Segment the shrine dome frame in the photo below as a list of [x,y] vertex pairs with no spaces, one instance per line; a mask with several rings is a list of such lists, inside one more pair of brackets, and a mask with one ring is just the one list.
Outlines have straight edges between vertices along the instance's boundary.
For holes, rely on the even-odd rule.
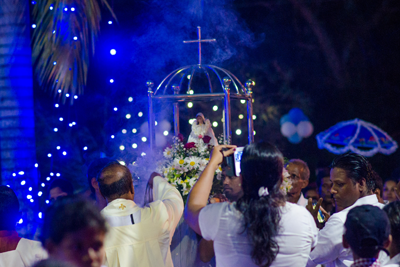
[[[222,100],[224,105],[224,125],[223,130],[224,143],[230,144],[232,135],[231,128],[231,99],[246,100],[247,104],[247,118],[248,140],[249,144],[254,142],[253,107],[253,87],[255,83],[249,79],[243,86],[237,78],[229,71],[213,65],[207,65],[197,64],[179,68],[169,74],[158,86],[154,92],[153,90],[154,84],[151,80],[147,82],[148,94],[148,121],[149,145],[151,149],[155,149],[155,117],[153,104],[158,101],[173,102],[174,124],[174,133],[176,137],[180,133],[179,116],[179,102],[205,101]],[[190,75],[188,86],[188,92],[190,91],[193,77],[199,69],[204,71],[208,80],[210,93],[190,94],[181,94],[180,92],[182,85],[183,77]],[[224,92],[214,92],[209,73],[216,75]],[[174,79],[179,78],[180,74],[182,76],[178,85],[173,83]],[[166,94],[167,90],[172,85],[173,95]],[[232,84],[236,92],[231,92],[230,85]]]

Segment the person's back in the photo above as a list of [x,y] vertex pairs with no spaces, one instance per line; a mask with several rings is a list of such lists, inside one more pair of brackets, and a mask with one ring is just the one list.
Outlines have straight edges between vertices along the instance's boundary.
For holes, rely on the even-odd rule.
[[150,179],[153,185],[153,198],[155,201],[143,208],[138,207],[133,200],[134,192],[132,181],[132,177],[129,171],[126,167],[119,164],[112,163],[104,168],[98,176],[100,192],[107,200],[108,204],[101,212],[110,224],[110,232],[105,242],[106,258],[106,264],[113,267],[138,266],[144,267],[149,266],[173,266],[170,250],[170,244],[174,230],[183,212],[183,201],[179,192],[165,180],[161,177],[157,176]]
[[13,190],[5,186],[0,186],[0,266],[24,267],[28,267],[40,260],[47,258],[47,254],[39,242],[19,237],[17,232],[15,230],[15,225],[18,219],[19,209],[19,202]]
[[385,211],[388,216],[388,217],[390,224],[392,238],[392,242],[389,247],[388,250],[390,254],[390,260],[385,267],[400,267],[400,201],[394,201],[386,205],[383,210]]
[[229,145],[222,145],[214,148],[211,159],[199,179],[193,187],[188,199],[185,219],[189,226],[205,239],[214,241],[217,267],[232,266],[243,266],[247,267],[258,266],[305,266],[308,255],[316,240],[317,230],[312,217],[303,206],[286,202],[280,187],[283,179],[283,157],[281,152],[274,146],[268,143],[262,142],[244,146],[240,166],[243,190],[243,196],[234,203],[222,203],[207,205],[207,201],[215,171],[222,162],[223,158],[233,154],[237,147]]
[[[236,208],[234,203],[230,204],[225,202],[211,205],[200,215],[200,225],[202,232],[204,238],[214,240],[214,250],[215,248],[217,266],[258,266],[253,261],[251,257],[251,245],[246,232],[243,232],[243,226],[244,222],[241,214]],[[296,204],[286,202],[286,205],[281,207],[281,216],[278,234],[275,239],[279,246],[279,250],[274,261],[270,266],[305,266],[310,252],[311,248],[315,246],[317,232],[312,218],[306,209]],[[221,217],[217,218],[212,215],[220,215]]]

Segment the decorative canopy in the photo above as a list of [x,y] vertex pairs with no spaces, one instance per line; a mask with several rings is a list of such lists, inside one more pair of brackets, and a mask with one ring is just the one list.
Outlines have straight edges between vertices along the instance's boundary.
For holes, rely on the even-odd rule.
[[[198,40],[184,41],[186,43],[198,43],[199,47],[199,64],[182,67],[177,69],[166,76],[153,93],[154,82],[149,81],[147,84],[148,90],[149,116],[148,123],[150,139],[150,147],[153,148],[155,139],[154,134],[154,127],[155,121],[153,107],[153,101],[168,101],[173,102],[174,110],[174,125],[175,135],[178,135],[180,131],[179,122],[179,102],[221,100],[224,104],[224,141],[230,144],[231,134],[231,99],[241,99],[246,100],[247,104],[248,139],[249,143],[254,142],[253,113],[252,101],[253,103],[252,87],[256,84],[249,79],[244,87],[237,77],[227,70],[213,65],[202,64],[201,57],[201,43],[206,42],[212,42],[216,39],[201,39],[201,28],[198,26]],[[182,93],[182,88],[187,89]],[[198,93],[201,92],[207,91],[207,93]],[[230,87],[233,87],[232,93]],[[195,81],[195,86],[192,81]],[[208,88],[208,90],[203,89]]]
[[375,125],[359,119],[355,119],[353,120],[341,122],[333,126],[327,130],[318,134],[316,137],[320,149],[326,148],[326,149],[335,154],[341,154],[350,151],[369,157],[374,155],[379,152],[383,154],[388,155],[396,151],[398,147],[397,142],[392,139],[388,134]]

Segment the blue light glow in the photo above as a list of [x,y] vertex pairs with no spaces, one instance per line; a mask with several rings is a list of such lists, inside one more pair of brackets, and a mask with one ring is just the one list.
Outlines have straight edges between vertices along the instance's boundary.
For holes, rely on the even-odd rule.
[[32,28],[35,29],[36,28],[36,24],[32,24]]
[[41,186],[44,187],[45,187],[45,183],[42,183]]
[[110,83],[114,83],[114,79],[110,79]]
[[75,40],[78,40],[78,38],[79,37],[75,36],[74,35],[73,40],[77,41]]
[[58,108],[59,106],[59,104],[55,104],[55,107]]
[[49,154],[47,155],[49,158],[53,156],[52,155],[51,153],[47,153]]
[[114,111],[117,111],[119,109],[116,107],[114,107]]
[[110,52],[111,55],[115,55],[116,54],[116,50],[115,49],[111,49]]
[[53,6],[50,6],[49,9],[52,10],[53,10]]
[[30,188],[27,190],[32,191],[33,190],[32,187],[28,187]]
[[111,25],[113,23],[110,19],[110,21],[108,21],[108,24]]
[[76,95],[75,94],[74,99],[78,99],[78,95]]
[[61,150],[59,149],[62,147],[58,146],[56,148],[57,150]]
[[46,179],[47,181],[51,181],[49,180],[52,178],[48,177]]
[[39,212],[38,215],[39,218],[42,219],[42,212]]
[[31,199],[32,197],[32,195],[27,195],[27,199]]
[[87,151],[86,150],[88,149],[86,145],[84,148],[83,146],[83,150]]
[[24,181],[23,179],[21,182],[21,185],[25,185],[26,183],[25,179]]
[[55,61],[54,60],[53,65],[56,65],[58,63]]
[[54,128],[54,132],[58,132],[58,128]]
[[39,197],[42,196],[43,192],[41,191],[39,191],[38,194]]
[[24,175],[24,171],[21,171],[17,173],[20,175]]
[[74,12],[75,10],[75,8],[73,7],[71,7],[71,11]]
[[47,205],[48,204],[51,202],[48,200],[45,201]]
[[66,96],[67,97],[71,96],[67,93]]

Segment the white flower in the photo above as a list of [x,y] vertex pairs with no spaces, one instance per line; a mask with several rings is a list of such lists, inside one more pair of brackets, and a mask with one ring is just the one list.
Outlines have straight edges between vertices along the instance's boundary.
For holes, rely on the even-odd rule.
[[173,166],[177,167],[175,168],[183,167],[183,165],[185,162],[185,160],[181,158],[177,158],[173,160]]
[[194,169],[199,167],[200,159],[201,158],[195,157],[191,156],[193,157],[189,157],[185,159],[185,161],[190,169]]
[[163,152],[164,157],[168,159],[172,158],[173,154],[173,152],[171,148],[167,147]]

